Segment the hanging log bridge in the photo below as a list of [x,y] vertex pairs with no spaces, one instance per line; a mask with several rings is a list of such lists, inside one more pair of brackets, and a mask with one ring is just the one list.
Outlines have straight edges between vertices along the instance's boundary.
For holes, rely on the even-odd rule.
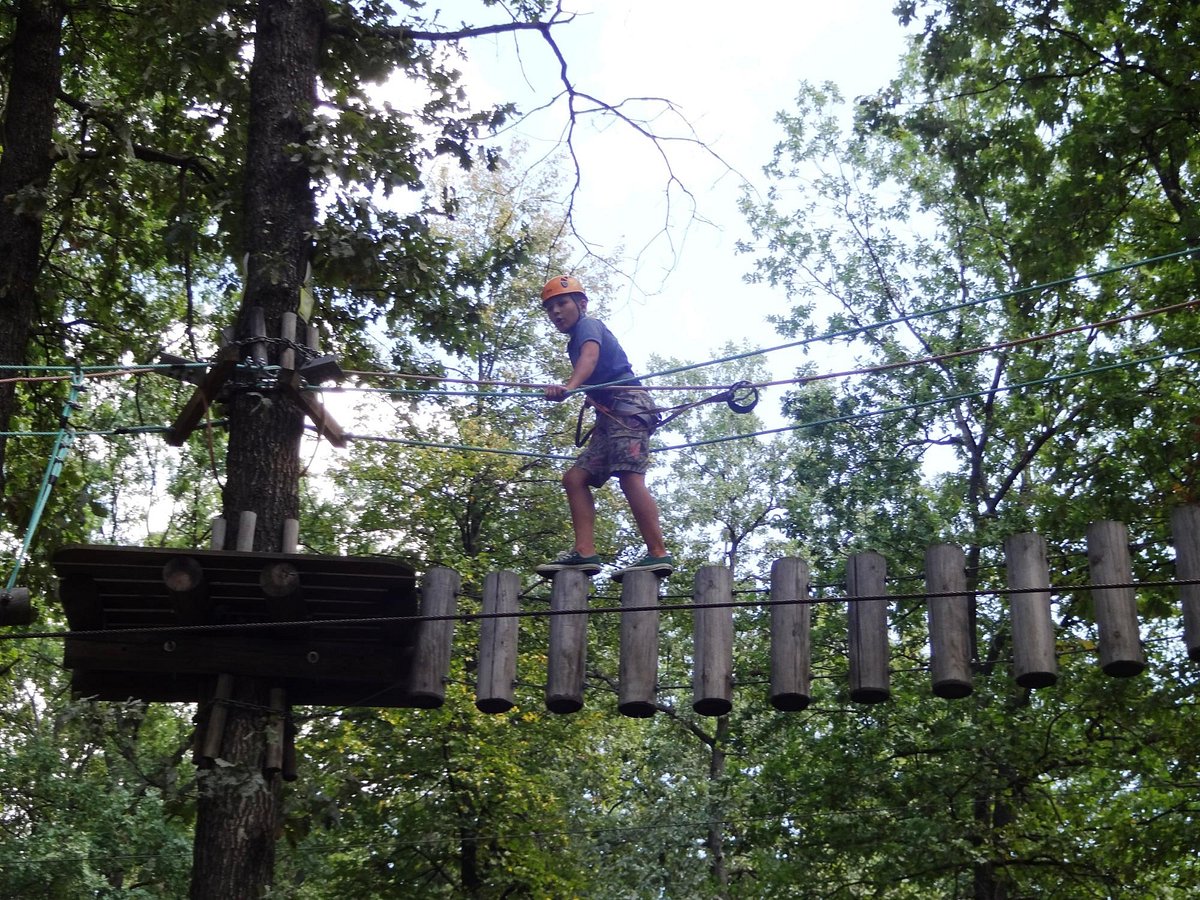
[[[212,710],[198,735],[198,760],[209,759],[233,676],[273,678],[272,709],[283,723],[292,704],[434,708],[444,704],[461,578],[452,569],[432,568],[418,585],[412,569],[392,559],[74,545],[54,556],[71,633],[64,652],[76,694],[97,698],[199,703]],[[1058,674],[1046,541],[1037,534],[1018,534],[1003,543],[1012,635],[1012,675],[1017,685],[1034,690],[1055,684]],[[1106,520],[1088,526],[1087,550],[1100,668],[1113,677],[1131,677],[1145,670],[1126,526]],[[927,549],[925,575],[932,694],[945,699],[963,698],[972,692],[973,617],[962,548],[944,543]],[[805,559],[776,559],[770,575],[770,704],[780,711],[803,711],[811,702],[810,573]],[[850,556],[846,572],[850,700],[870,705],[891,699],[886,560],[870,550]],[[694,575],[692,708],[700,715],[721,716],[733,707],[734,592],[731,572],[724,566],[704,566]],[[621,582],[620,643],[617,710],[628,717],[650,717],[658,710],[659,580],[650,572],[631,572]],[[516,706],[521,580],[517,572],[499,571],[484,577],[477,658],[476,707],[485,713],[502,714]],[[590,578],[571,570],[556,573],[552,584],[544,706],[565,715],[584,707]],[[1186,652],[1200,662],[1200,505],[1175,508],[1172,523]],[[290,734],[283,734],[283,749],[294,752]],[[239,534],[253,533],[253,523],[241,523]]]

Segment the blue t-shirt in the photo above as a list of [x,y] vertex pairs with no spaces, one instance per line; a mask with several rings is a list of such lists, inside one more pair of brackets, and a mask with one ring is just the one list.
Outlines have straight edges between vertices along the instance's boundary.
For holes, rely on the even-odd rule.
[[[573,366],[577,363],[584,344],[589,341],[595,341],[599,346],[599,357],[593,373],[584,381],[584,385],[598,385],[619,381],[631,385],[640,385],[640,381],[635,379],[632,367],[623,349],[616,338],[600,320],[583,316],[569,332],[568,355]],[[587,396],[603,401],[606,391],[586,392]]]

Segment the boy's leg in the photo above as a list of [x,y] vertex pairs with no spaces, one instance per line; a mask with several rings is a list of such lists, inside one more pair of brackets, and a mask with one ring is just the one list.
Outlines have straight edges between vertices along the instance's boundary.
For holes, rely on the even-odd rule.
[[652,557],[664,557],[668,555],[661,527],[658,508],[656,502],[646,486],[644,473],[634,472],[618,472],[618,477],[621,488],[629,504],[631,512],[647,547],[648,555]]
[[567,497],[575,538],[575,550],[583,557],[595,556],[595,508],[593,495],[589,483],[589,474],[585,469],[574,466],[567,471],[562,480]]

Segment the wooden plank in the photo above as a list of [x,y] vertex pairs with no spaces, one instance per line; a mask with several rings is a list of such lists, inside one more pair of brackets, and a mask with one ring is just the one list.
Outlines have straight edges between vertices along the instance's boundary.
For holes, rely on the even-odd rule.
[[[150,702],[195,703],[203,696],[202,680],[212,681],[212,676],[171,673],[157,673],[152,677],[126,672],[78,671],[72,672],[72,692],[76,697],[103,700],[123,701],[134,699]],[[288,686],[288,700],[297,705],[348,707],[411,708],[415,706],[401,681],[361,682],[294,682]],[[290,766],[285,757],[285,770]],[[294,760],[290,765],[294,772]]]
[[267,674],[281,679],[406,682],[408,655],[403,652],[382,653],[378,642],[302,642],[274,640],[245,633],[230,636],[214,631],[169,637],[154,635],[105,636],[68,638],[64,642],[64,666],[96,671],[152,673],[221,674],[260,676]]
[[166,434],[166,441],[173,446],[182,446],[216,399],[221,389],[236,369],[239,361],[239,351],[237,345],[227,345],[220,350],[215,361],[203,378]]
[[293,372],[281,382],[287,390],[314,424],[318,432],[336,447],[344,447],[347,441],[344,431],[313,392],[302,389],[303,380],[298,372]]

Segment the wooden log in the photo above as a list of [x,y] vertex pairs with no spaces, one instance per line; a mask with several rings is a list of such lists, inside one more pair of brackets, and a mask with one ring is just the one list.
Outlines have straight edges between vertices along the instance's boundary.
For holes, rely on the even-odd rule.
[[202,624],[210,620],[209,611],[209,592],[203,568],[197,560],[191,557],[179,556],[168,560],[164,565],[162,571],[162,579],[179,622],[186,625]]
[[283,757],[281,776],[285,782],[294,782],[298,776],[296,746],[295,742],[297,731],[290,714],[285,718]]
[[[973,642],[971,632],[971,598],[966,592],[965,554],[960,546],[948,544],[937,544],[927,548],[925,556],[925,574],[926,590],[932,595],[927,598],[930,645],[932,690],[935,696],[952,699],[968,696],[973,692],[971,664]],[[951,596],[932,596],[936,594]]]
[[204,733],[203,747],[201,754],[204,759],[209,761],[220,758],[228,712],[228,702],[231,698],[234,678],[229,674],[222,674],[217,676]]
[[297,314],[289,311],[281,314],[280,329],[280,336],[285,343],[279,357],[279,364],[283,375],[285,376],[296,368],[296,349],[290,345],[295,343],[297,331]]
[[288,710],[285,689],[278,687],[270,688],[268,704],[271,710],[264,733],[266,743],[263,768],[264,776],[269,778],[282,772],[284,764],[284,750],[286,738],[286,723]]
[[262,307],[254,306],[246,310],[249,335],[253,342],[248,347],[248,354],[258,366],[265,366],[268,361],[266,346],[264,342],[266,335],[265,313]]
[[875,599],[850,599],[848,613],[850,700],[862,703],[878,703],[890,699],[889,648],[887,630],[887,600],[882,598],[885,593],[886,562],[883,556],[872,550],[851,555],[847,567],[847,591],[850,598],[879,598]]
[[660,580],[653,572],[631,571],[622,579],[621,587],[620,650],[618,688],[618,711],[623,715],[635,718],[653,717],[657,707],[657,679],[659,628],[658,593]]
[[29,625],[33,620],[33,611],[30,600],[30,594],[28,589],[23,587],[15,587],[10,589],[0,591],[0,626],[19,625]]
[[283,382],[284,387],[311,420],[319,433],[337,447],[344,447],[347,441],[344,431],[321,401],[313,392],[304,390],[300,373],[292,372]]
[[238,532],[236,542],[236,550],[251,553],[254,549],[254,543],[257,515],[255,511],[245,510],[240,513]]
[[811,701],[810,686],[811,654],[810,633],[811,607],[807,601],[809,593],[809,567],[804,559],[797,557],[786,557],[774,561],[771,570],[771,610],[770,615],[771,667],[769,699],[774,708],[784,711],[797,711],[805,709]]
[[216,399],[225,383],[235,371],[239,362],[238,352],[236,346],[226,346],[220,350],[213,364],[203,378],[166,434],[166,442],[173,446],[182,446],[186,439],[197,426],[211,405]]
[[1135,591],[1131,585],[1133,578],[1130,558],[1128,529],[1123,523],[1114,521],[1096,521],[1087,527],[1089,575],[1093,585],[1128,585],[1124,587],[1092,587],[1092,598],[1098,630],[1100,665],[1105,673],[1115,677],[1130,677],[1141,673],[1146,667],[1146,660],[1140,639]]
[[[693,708],[699,715],[716,716],[727,714],[732,708],[733,679],[732,662],[733,626],[732,605],[732,575],[726,566],[704,566],[696,573],[694,584],[694,639]],[[719,604],[716,608],[705,608]]]
[[299,521],[293,518],[289,518],[284,520],[282,532],[281,552],[285,553],[294,554],[298,552],[299,544]]
[[1053,685],[1057,680],[1054,625],[1052,620],[1049,587],[1049,572],[1045,540],[1039,534],[1026,533],[1010,536],[1004,543],[1008,588],[1014,592],[1010,595],[1013,641],[1014,675],[1017,685],[1028,688],[1038,688]]
[[226,520],[222,517],[214,517],[211,522],[210,550],[224,550],[227,528]]
[[[1176,557],[1176,576],[1179,581],[1200,581],[1200,504],[1187,504],[1174,507],[1171,514],[1172,533]],[[1193,661],[1200,661],[1200,584],[1180,584],[1180,593],[1185,645],[1189,658]]]
[[482,619],[479,651],[476,705],[480,711],[493,714],[506,712],[515,705],[514,689],[516,674],[518,631],[518,620],[509,614],[516,612],[518,607],[519,578],[515,572],[501,571],[485,576],[482,613],[492,617]]
[[[413,705],[419,708],[437,708],[443,705],[450,671],[454,626],[454,620],[447,618],[434,621],[421,621],[419,628],[410,677],[410,694]],[[422,579],[420,614],[425,617],[438,617],[455,616],[457,609],[457,596],[462,583],[458,572],[448,568],[436,567],[430,569]]]
[[545,705],[549,711],[560,714],[574,713],[582,708],[586,665],[587,615],[587,601],[590,585],[590,577],[576,570],[564,570],[555,573],[552,587],[548,667],[545,694]]

